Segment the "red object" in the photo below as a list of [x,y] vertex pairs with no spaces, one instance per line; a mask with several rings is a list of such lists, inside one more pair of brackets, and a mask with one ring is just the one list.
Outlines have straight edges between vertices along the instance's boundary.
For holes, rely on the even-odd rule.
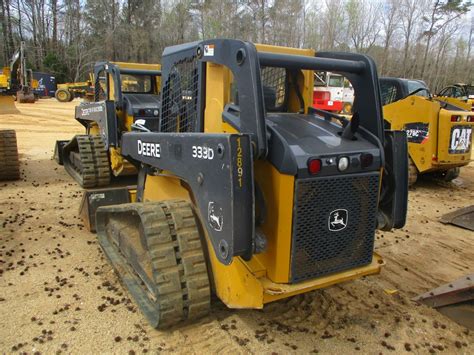
[[309,173],[313,175],[318,174],[321,169],[321,160],[317,159],[309,159],[307,164]]
[[460,122],[461,120],[461,116],[456,115],[452,115],[451,118],[451,122]]
[[474,116],[468,116],[467,118],[467,122],[474,122]]
[[[342,111],[343,107],[343,105],[342,101],[332,101],[330,99],[330,92],[326,91],[315,91],[317,90],[313,91],[313,107],[315,108],[324,110],[329,111],[338,112]],[[330,103],[330,100],[332,102],[332,106]]]

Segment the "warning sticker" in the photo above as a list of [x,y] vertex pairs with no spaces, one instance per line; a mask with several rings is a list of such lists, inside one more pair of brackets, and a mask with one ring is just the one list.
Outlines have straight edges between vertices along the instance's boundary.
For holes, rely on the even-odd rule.
[[214,56],[214,53],[215,45],[211,45],[212,44],[208,45],[205,45],[204,48],[204,56]]

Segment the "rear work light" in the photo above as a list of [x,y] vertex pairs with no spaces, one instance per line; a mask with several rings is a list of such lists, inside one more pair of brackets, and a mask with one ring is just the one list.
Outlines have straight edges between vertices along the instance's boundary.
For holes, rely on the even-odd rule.
[[307,163],[308,166],[308,170],[310,174],[314,175],[319,173],[321,169],[321,160],[319,159],[312,159],[310,158]]
[[461,120],[461,116],[457,115],[452,115],[451,118],[451,122],[460,122]]

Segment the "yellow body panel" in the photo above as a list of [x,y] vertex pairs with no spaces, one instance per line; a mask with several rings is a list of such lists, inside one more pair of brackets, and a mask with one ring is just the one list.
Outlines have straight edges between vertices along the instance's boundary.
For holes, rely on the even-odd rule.
[[257,184],[262,190],[266,204],[272,207],[267,210],[267,214],[265,222],[262,226],[262,230],[267,238],[268,244],[267,250],[263,253],[254,255],[254,258],[258,259],[267,271],[267,277],[274,282],[283,283],[289,282],[290,274],[289,270],[291,245],[294,183],[294,176],[281,174],[267,161],[257,161],[255,165],[255,176]]
[[5,90],[10,89],[10,79],[11,75],[10,68],[8,67],[3,67],[2,71],[0,75],[0,89]]
[[474,100],[469,100],[471,99],[466,100],[462,100],[458,98],[443,96],[438,96],[437,99],[451,104],[459,107],[465,110],[470,111],[471,111],[474,103]]
[[121,154],[121,148],[110,147],[109,150],[110,167],[114,176],[118,176],[133,175],[137,173],[135,166],[125,159]]
[[[449,154],[448,149],[451,137],[451,127],[459,125],[474,125],[466,121],[471,112],[463,111],[453,111],[442,108],[440,102],[433,100],[429,100],[423,97],[413,95],[404,99],[388,104],[383,107],[384,118],[391,124],[391,128],[397,130],[404,130],[406,124],[415,123],[425,123],[429,125],[428,136],[422,143],[408,142],[409,154],[420,173],[431,172],[439,170],[443,170],[468,164],[470,159],[470,152],[464,153]],[[458,115],[462,117],[462,122],[451,122],[451,115]]]

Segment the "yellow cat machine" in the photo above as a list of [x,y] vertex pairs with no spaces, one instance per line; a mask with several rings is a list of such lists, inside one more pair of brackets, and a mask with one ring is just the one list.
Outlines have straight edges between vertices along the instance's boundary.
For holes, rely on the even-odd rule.
[[474,111],[474,86],[460,83],[456,84],[450,85],[442,89],[436,96],[439,99],[447,102],[456,106],[460,107],[469,111]]
[[409,151],[409,179],[410,185],[414,184],[420,174],[428,174],[444,181],[451,181],[459,175],[460,167],[467,165],[470,161],[472,142],[472,134],[474,123],[474,113],[437,98],[433,98],[423,81],[395,78],[380,78],[380,84],[382,96],[384,119],[385,117],[387,128],[404,130],[407,132]]
[[[228,307],[261,309],[267,303],[379,272],[383,263],[382,258],[373,252],[375,229],[401,228],[405,222],[407,203],[407,148],[405,131],[384,131],[376,67],[372,60],[364,55],[345,53],[317,53],[313,51],[253,44],[237,40],[215,39],[165,48],[162,58],[162,107],[158,130],[152,133],[136,126],[134,131],[122,134],[122,154],[139,169],[137,186],[126,199],[97,209],[96,223],[100,245],[143,313],[154,327],[165,328],[184,320],[193,319],[209,312],[211,289]],[[351,121],[336,114],[311,108],[313,93],[313,72],[317,70],[339,72],[350,80],[355,90],[354,115]],[[87,191],[90,211],[117,189]]]
[[83,82],[62,83],[57,85],[57,89],[55,93],[55,98],[60,102],[69,102],[77,97],[81,98],[85,98],[89,101],[93,101],[94,95],[94,77],[93,73],[89,73],[89,79]]
[[148,64],[99,62],[94,67],[94,101],[81,103],[75,110],[75,119],[85,127],[86,135],[76,135],[71,141],[57,141],[55,151],[55,158],[59,164],[63,164],[67,172],[84,188],[90,188],[109,185],[112,176],[134,175],[137,171],[134,166],[127,161],[120,153],[122,136],[123,132],[130,131],[133,125],[137,125],[143,129],[154,130],[158,129],[160,106],[160,99],[159,95],[161,68],[159,64]]
[[17,144],[16,133],[14,130],[10,130],[0,129],[0,180],[18,180],[20,177],[19,161]]

